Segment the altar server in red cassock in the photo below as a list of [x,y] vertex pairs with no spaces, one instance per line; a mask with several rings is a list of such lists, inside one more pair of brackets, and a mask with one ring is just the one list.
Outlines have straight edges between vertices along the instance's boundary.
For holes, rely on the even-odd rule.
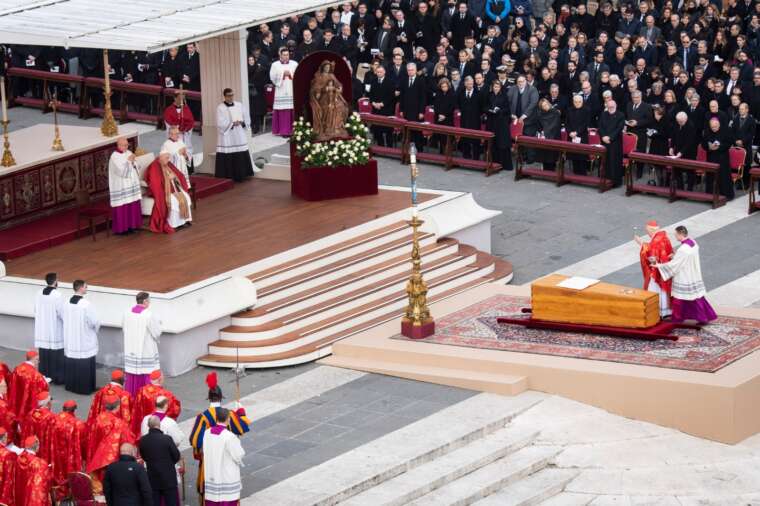
[[15,413],[11,408],[8,401],[8,383],[5,378],[0,378],[0,428],[4,429],[9,436],[10,442],[15,440],[17,422]]
[[6,447],[9,442],[9,435],[5,429],[0,426],[0,503],[10,505],[15,504],[14,497],[15,467],[17,458],[16,454]]
[[111,374],[111,379],[110,383],[100,389],[93,397],[87,420],[87,426],[92,427],[98,415],[105,410],[103,399],[108,396],[114,396],[120,400],[120,405],[119,409],[115,414],[129,424],[131,423],[133,402],[132,397],[124,388],[125,376],[123,370],[114,370]]
[[38,371],[39,359],[37,351],[31,350],[26,353],[26,361],[18,365],[13,372],[9,388],[9,403],[11,408],[20,420],[24,418],[28,413],[37,407],[37,401],[38,397],[41,392],[47,392],[49,389],[48,383],[43,375]]
[[30,436],[24,442],[24,451],[17,457],[16,464],[14,489],[15,497],[15,504],[26,506],[50,506],[50,492],[52,477],[47,461],[38,456],[39,442],[35,436]]
[[669,262],[673,255],[673,247],[665,231],[659,229],[658,223],[654,219],[646,223],[646,231],[650,238],[650,242],[645,242],[640,236],[633,236],[640,247],[640,262],[644,279],[643,288],[659,294],[659,301],[660,316],[665,317],[671,314],[670,299],[672,280],[665,281],[660,272],[654,265],[652,258],[657,264]]
[[181,404],[171,391],[163,388],[163,376],[160,370],[152,371],[150,376],[151,384],[145,386],[141,388],[135,398],[131,424],[132,431],[136,434],[140,434],[140,426],[145,416],[152,414],[155,410],[156,400],[159,396],[163,396],[167,398],[169,402],[165,415],[175,420],[177,420],[181,412]]
[[119,409],[119,399],[115,396],[106,396],[103,400],[106,410],[98,415],[93,425],[88,427],[89,435],[86,470],[91,476],[93,480],[93,490],[98,495],[102,493],[102,483],[105,467],[119,459],[121,445],[125,443],[136,444],[136,438],[126,422],[116,415]]
[[52,466],[54,486],[65,486],[70,473],[83,471],[84,465],[87,455],[87,439],[88,429],[84,422],[78,419],[75,414],[77,403],[72,400],[67,400],[63,405],[62,411],[55,416],[51,432],[51,455],[50,462]]
[[150,230],[156,233],[173,233],[175,229],[185,225],[192,221],[191,201],[188,194],[189,186],[184,176],[170,161],[171,155],[167,152],[161,152],[158,158],[151,163],[145,172],[145,178],[155,202],[153,208],[150,220]]
[[21,440],[23,441],[32,436],[36,436],[39,442],[39,448],[36,455],[49,462],[52,437],[52,431],[55,420],[55,415],[50,409],[51,399],[48,392],[41,392],[38,396],[38,407],[27,414],[21,423]]

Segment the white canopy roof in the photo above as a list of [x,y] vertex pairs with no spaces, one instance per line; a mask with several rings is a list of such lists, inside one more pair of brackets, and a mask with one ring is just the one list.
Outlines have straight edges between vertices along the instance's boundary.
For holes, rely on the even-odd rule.
[[314,0],[61,0],[0,0],[0,42],[10,44],[36,45],[130,50],[157,51],[174,46],[211,37],[290,16],[301,14],[341,3],[336,1]]

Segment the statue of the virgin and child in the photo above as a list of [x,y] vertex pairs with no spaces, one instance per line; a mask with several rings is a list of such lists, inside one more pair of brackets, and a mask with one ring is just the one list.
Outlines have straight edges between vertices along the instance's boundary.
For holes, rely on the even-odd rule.
[[349,136],[345,128],[345,124],[350,108],[342,94],[342,86],[333,72],[335,63],[331,61],[323,61],[311,82],[309,96],[309,101],[312,114],[312,125],[318,141],[324,141]]

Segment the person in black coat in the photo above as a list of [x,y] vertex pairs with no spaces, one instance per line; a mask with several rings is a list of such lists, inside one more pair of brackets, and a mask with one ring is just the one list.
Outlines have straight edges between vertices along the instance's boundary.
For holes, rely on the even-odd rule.
[[[650,140],[649,149],[649,154],[664,156],[668,155],[669,143],[669,127],[664,108],[657,106],[652,107],[653,113],[653,120],[647,131],[647,135]],[[657,176],[656,181],[659,181],[660,186],[667,186],[669,182],[666,174],[660,166],[656,170]]]
[[[583,144],[588,144],[588,129],[590,125],[591,116],[581,94],[577,94],[573,96],[573,103],[567,112],[565,128],[568,135],[568,141]],[[588,155],[568,153],[567,158],[571,160],[574,174],[587,175],[589,168],[589,160]]]
[[[454,112],[456,108],[457,102],[456,96],[451,88],[450,81],[446,78],[441,78],[438,84],[438,90],[435,95],[433,102],[434,116],[434,123],[444,125],[453,126]],[[444,150],[446,137],[441,135],[436,135],[436,141],[439,145],[441,154]]]
[[131,444],[123,444],[120,449],[120,459],[106,467],[103,483],[103,492],[107,506],[153,506],[152,492],[147,473],[144,467],[136,462],[137,449]]
[[160,505],[163,497],[165,506],[176,506],[178,497],[178,486],[175,465],[180,459],[180,454],[172,438],[160,430],[160,419],[156,416],[151,416],[148,420],[149,432],[139,440],[139,446],[140,453],[147,466],[147,473],[152,491],[154,504]]
[[[676,120],[675,124],[670,131],[670,144],[669,155],[690,160],[696,160],[698,142],[696,141],[697,137],[697,131],[686,112],[683,111],[676,114]],[[687,191],[694,191],[695,175],[694,171],[675,170],[675,183],[677,188],[683,188],[683,172],[686,172],[687,178]]]
[[[417,75],[417,67],[415,63],[409,63],[406,65],[407,75],[400,80],[400,112],[403,118],[409,121],[419,122],[423,121],[426,104],[426,85],[425,78]],[[423,138],[420,132],[415,132],[412,136],[412,142],[415,142],[418,150],[421,150],[423,143]]]
[[261,130],[262,124],[262,120],[267,111],[267,105],[265,93],[266,86],[269,81],[268,72],[259,63],[254,55],[249,55],[247,61],[248,86],[249,96],[249,104],[251,120],[251,128],[253,133],[257,133]]
[[[551,103],[545,98],[540,100],[538,117],[540,136],[546,139],[559,140],[561,136],[561,115],[560,111],[552,107]],[[537,161],[542,162],[544,170],[555,170],[558,154],[556,151],[542,150],[537,150]]]
[[743,181],[745,188],[749,183],[749,170],[745,169],[751,164],[752,158],[752,146],[757,128],[756,127],[757,123],[753,116],[749,114],[749,105],[743,102],[739,107],[739,113],[732,125],[732,133],[734,140],[734,144],[738,147],[744,148],[746,152],[745,167],[743,177]]
[[511,139],[509,122],[510,118],[509,104],[506,91],[500,81],[496,80],[491,83],[491,91],[488,96],[487,121],[487,129],[495,134],[495,137],[492,144],[492,160],[500,164],[504,170],[512,170],[511,149]]
[[[719,118],[713,117],[709,122],[709,127],[704,133],[702,142],[702,146],[707,152],[707,161],[719,164],[717,176],[719,188],[719,193],[724,196],[729,200],[734,199],[734,187],[732,183],[729,154],[729,149],[732,144],[732,139],[726,127],[722,126]],[[705,177],[705,188],[708,193],[712,193],[715,183],[715,175],[712,173],[707,173]]]
[[[386,76],[386,71],[384,67],[378,66],[375,71],[376,79],[371,83],[368,95],[373,114],[385,116],[392,116],[395,112],[395,90],[391,79]],[[376,126],[371,127],[375,142],[380,146],[386,146],[391,147],[393,143],[392,129],[388,127]]]
[[[467,76],[464,80],[464,86],[459,95],[458,100],[458,107],[461,115],[460,127],[462,128],[479,130],[481,126],[481,118],[482,110],[481,106],[482,100],[474,86],[474,80],[471,76]],[[480,156],[480,142],[470,139],[462,138],[460,142],[460,149],[464,158],[477,160]]]
[[[637,90],[631,93],[632,102],[627,105],[626,112],[626,119],[627,131],[637,135],[636,151],[641,152],[646,152],[647,138],[647,130],[650,126],[653,120],[653,114],[651,105],[644,102],[641,91]],[[637,177],[641,177],[640,173]]]
[[455,48],[460,49],[464,48],[464,42],[465,38],[475,36],[478,30],[477,22],[474,16],[468,12],[467,3],[460,0],[456,13],[451,17],[450,33],[448,37]]
[[607,152],[605,163],[605,178],[612,180],[613,187],[619,187],[623,181],[623,170],[622,163],[623,159],[622,138],[623,129],[625,125],[625,118],[623,114],[617,110],[617,105],[614,100],[610,100],[607,104],[607,110],[600,114],[598,132],[602,145],[606,148]]

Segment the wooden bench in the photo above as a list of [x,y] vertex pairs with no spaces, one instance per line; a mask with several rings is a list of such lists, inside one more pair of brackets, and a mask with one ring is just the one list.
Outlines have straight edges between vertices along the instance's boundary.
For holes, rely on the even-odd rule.
[[[76,114],[81,115],[81,100],[84,78],[80,76],[70,74],[36,70],[19,67],[10,67],[7,72],[9,79],[9,106],[21,105],[38,108],[42,109],[43,113],[47,113],[51,111],[50,104],[52,97],[49,96],[48,87],[49,83],[74,84],[77,89],[77,94],[80,98],[80,103],[73,103],[61,102],[58,107],[59,110]],[[16,87],[12,84],[18,79],[36,80],[42,82],[42,86],[43,94],[42,98],[15,96],[13,94]]]

